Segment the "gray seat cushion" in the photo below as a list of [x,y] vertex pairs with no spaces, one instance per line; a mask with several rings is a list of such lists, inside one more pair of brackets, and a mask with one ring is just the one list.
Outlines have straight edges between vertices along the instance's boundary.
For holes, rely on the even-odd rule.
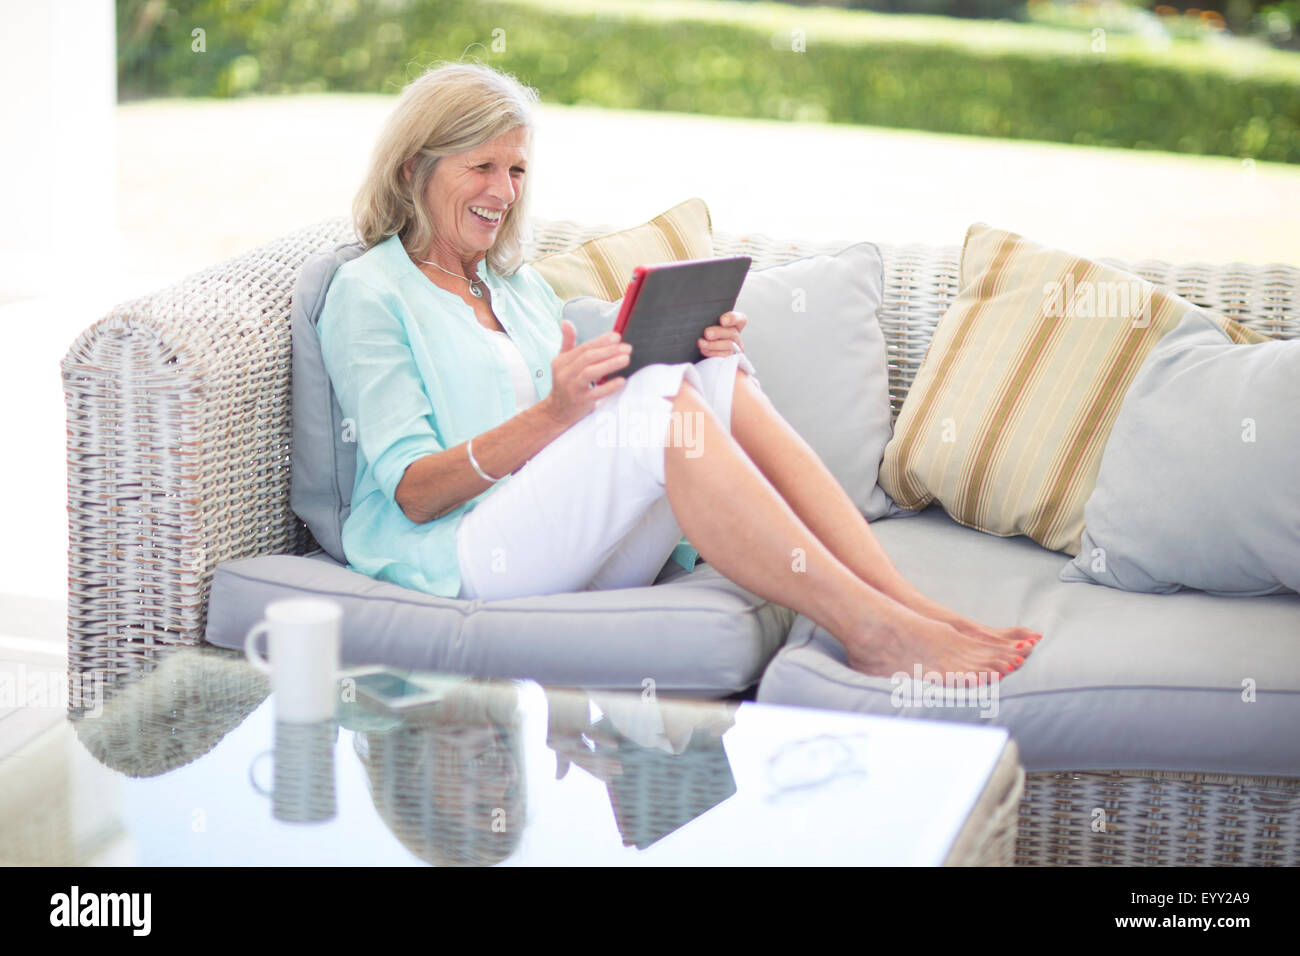
[[1229,598],[1189,590],[1170,594],[1129,593],[1094,584],[1060,582],[1061,556],[1022,536],[1002,538],[960,526],[934,505],[917,516],[873,523],[873,530],[898,567],[923,593],[977,620],[995,626],[1029,625],[1045,635],[1024,666],[1001,680],[995,717],[980,717],[980,707],[900,706],[906,682],[865,676],[848,668],[840,644],[809,620],[799,615],[784,647],[765,673],[758,696],[759,701],[948,720],[987,720],[1012,732],[1027,770],[1129,769],[1300,776],[1300,594]]
[[205,639],[224,648],[242,648],[244,637],[270,601],[307,595],[331,597],[343,606],[343,659],[348,664],[383,664],[499,678],[527,678],[559,685],[643,691],[651,680],[656,693],[719,698],[754,687],[795,619],[791,611],[758,598],[702,563],[690,574],[669,561],[652,587],[570,593],[490,602],[448,599],[369,578],[319,551],[307,556],[269,555],[221,563],[214,572]]

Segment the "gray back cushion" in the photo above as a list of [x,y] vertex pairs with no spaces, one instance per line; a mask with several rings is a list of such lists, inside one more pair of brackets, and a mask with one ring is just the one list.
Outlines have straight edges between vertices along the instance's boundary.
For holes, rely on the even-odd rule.
[[[883,261],[875,244],[862,241],[835,254],[810,256],[762,269],[750,270],[735,307],[750,319],[742,335],[746,354],[757,370],[760,387],[780,413],[819,456],[868,520],[916,513],[897,506],[877,483],[879,465],[892,432],[886,345],[879,318],[883,295]],[[608,303],[585,295],[565,302],[564,317],[574,323],[579,344],[612,329],[621,302]]]
[[1300,589],[1300,497],[1295,493],[1300,461],[1300,341],[1277,341],[1245,345],[1235,344],[1220,327],[1201,312],[1192,311],[1155,345],[1128,389],[1107,441],[1094,489],[1085,506],[1085,525],[1079,553],[1060,573],[1060,580],[1096,583],[1121,590],[1165,594],[1189,587],[1222,596],[1259,596]]
[[363,253],[362,245],[353,241],[314,254],[304,263],[293,295],[291,308],[293,440],[290,507],[305,522],[324,551],[341,563],[347,564],[341,541],[342,526],[348,516],[356,471],[356,443],[343,426],[343,416],[325,368],[316,326],[337,267]]
[[814,255],[750,272],[735,305],[751,320],[742,334],[747,355],[756,368],[761,388],[777,410],[813,449],[868,520],[913,512],[899,508],[876,482],[885,446],[892,436],[886,342],[878,319],[883,299],[883,261],[877,245],[863,241],[832,255]]

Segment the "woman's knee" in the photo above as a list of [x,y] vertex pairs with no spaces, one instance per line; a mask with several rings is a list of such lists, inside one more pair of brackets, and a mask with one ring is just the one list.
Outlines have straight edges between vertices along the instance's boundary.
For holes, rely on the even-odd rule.
[[695,368],[691,366],[689,372],[683,373],[677,365],[653,364],[642,368],[627,379],[620,402],[645,409],[662,409],[669,405],[675,405],[678,398],[689,394],[697,403],[708,404],[707,391]]
[[732,356],[714,357],[698,362],[695,367],[703,386],[700,402],[710,409],[723,427],[729,431],[734,403],[733,397],[737,389],[748,387],[759,388],[757,379],[753,374],[752,367],[741,352]]
[[679,389],[672,398],[675,407],[679,400],[685,399],[690,402],[700,405],[708,405],[707,397],[687,379],[683,377]]

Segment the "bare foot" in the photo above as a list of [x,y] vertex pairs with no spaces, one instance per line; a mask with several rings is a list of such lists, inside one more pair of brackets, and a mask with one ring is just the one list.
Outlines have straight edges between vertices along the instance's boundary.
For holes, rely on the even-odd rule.
[[1027,654],[1042,637],[1041,633],[1026,627],[994,628],[983,625],[958,613],[934,600],[925,597],[918,592],[913,596],[905,596],[899,603],[916,613],[953,627],[958,631],[982,644],[1003,648],[1010,647]]
[[881,614],[862,622],[855,632],[840,638],[847,651],[849,665],[860,672],[873,676],[890,676],[901,671],[911,675],[918,664],[923,672],[1008,674],[1023,663],[1027,648],[1020,649],[1000,638],[992,643],[983,634],[978,637],[964,633],[955,626],[926,617],[900,604],[896,604]]
[[982,643],[997,647],[1011,647],[1026,656],[1042,637],[1041,633],[1025,627],[1014,627],[999,629],[986,626],[967,618],[959,618],[954,621],[947,621],[960,632]]

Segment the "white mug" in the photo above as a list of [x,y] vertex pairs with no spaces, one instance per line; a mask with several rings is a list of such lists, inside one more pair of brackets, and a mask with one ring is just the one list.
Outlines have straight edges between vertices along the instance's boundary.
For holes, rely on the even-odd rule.
[[[334,719],[338,690],[338,674],[340,657],[342,607],[334,601],[316,598],[300,598],[276,601],[268,604],[264,611],[265,619],[249,630],[244,645],[247,658],[254,667],[270,675],[277,720],[292,723],[310,723]],[[256,651],[256,639],[265,632],[269,662]]]

